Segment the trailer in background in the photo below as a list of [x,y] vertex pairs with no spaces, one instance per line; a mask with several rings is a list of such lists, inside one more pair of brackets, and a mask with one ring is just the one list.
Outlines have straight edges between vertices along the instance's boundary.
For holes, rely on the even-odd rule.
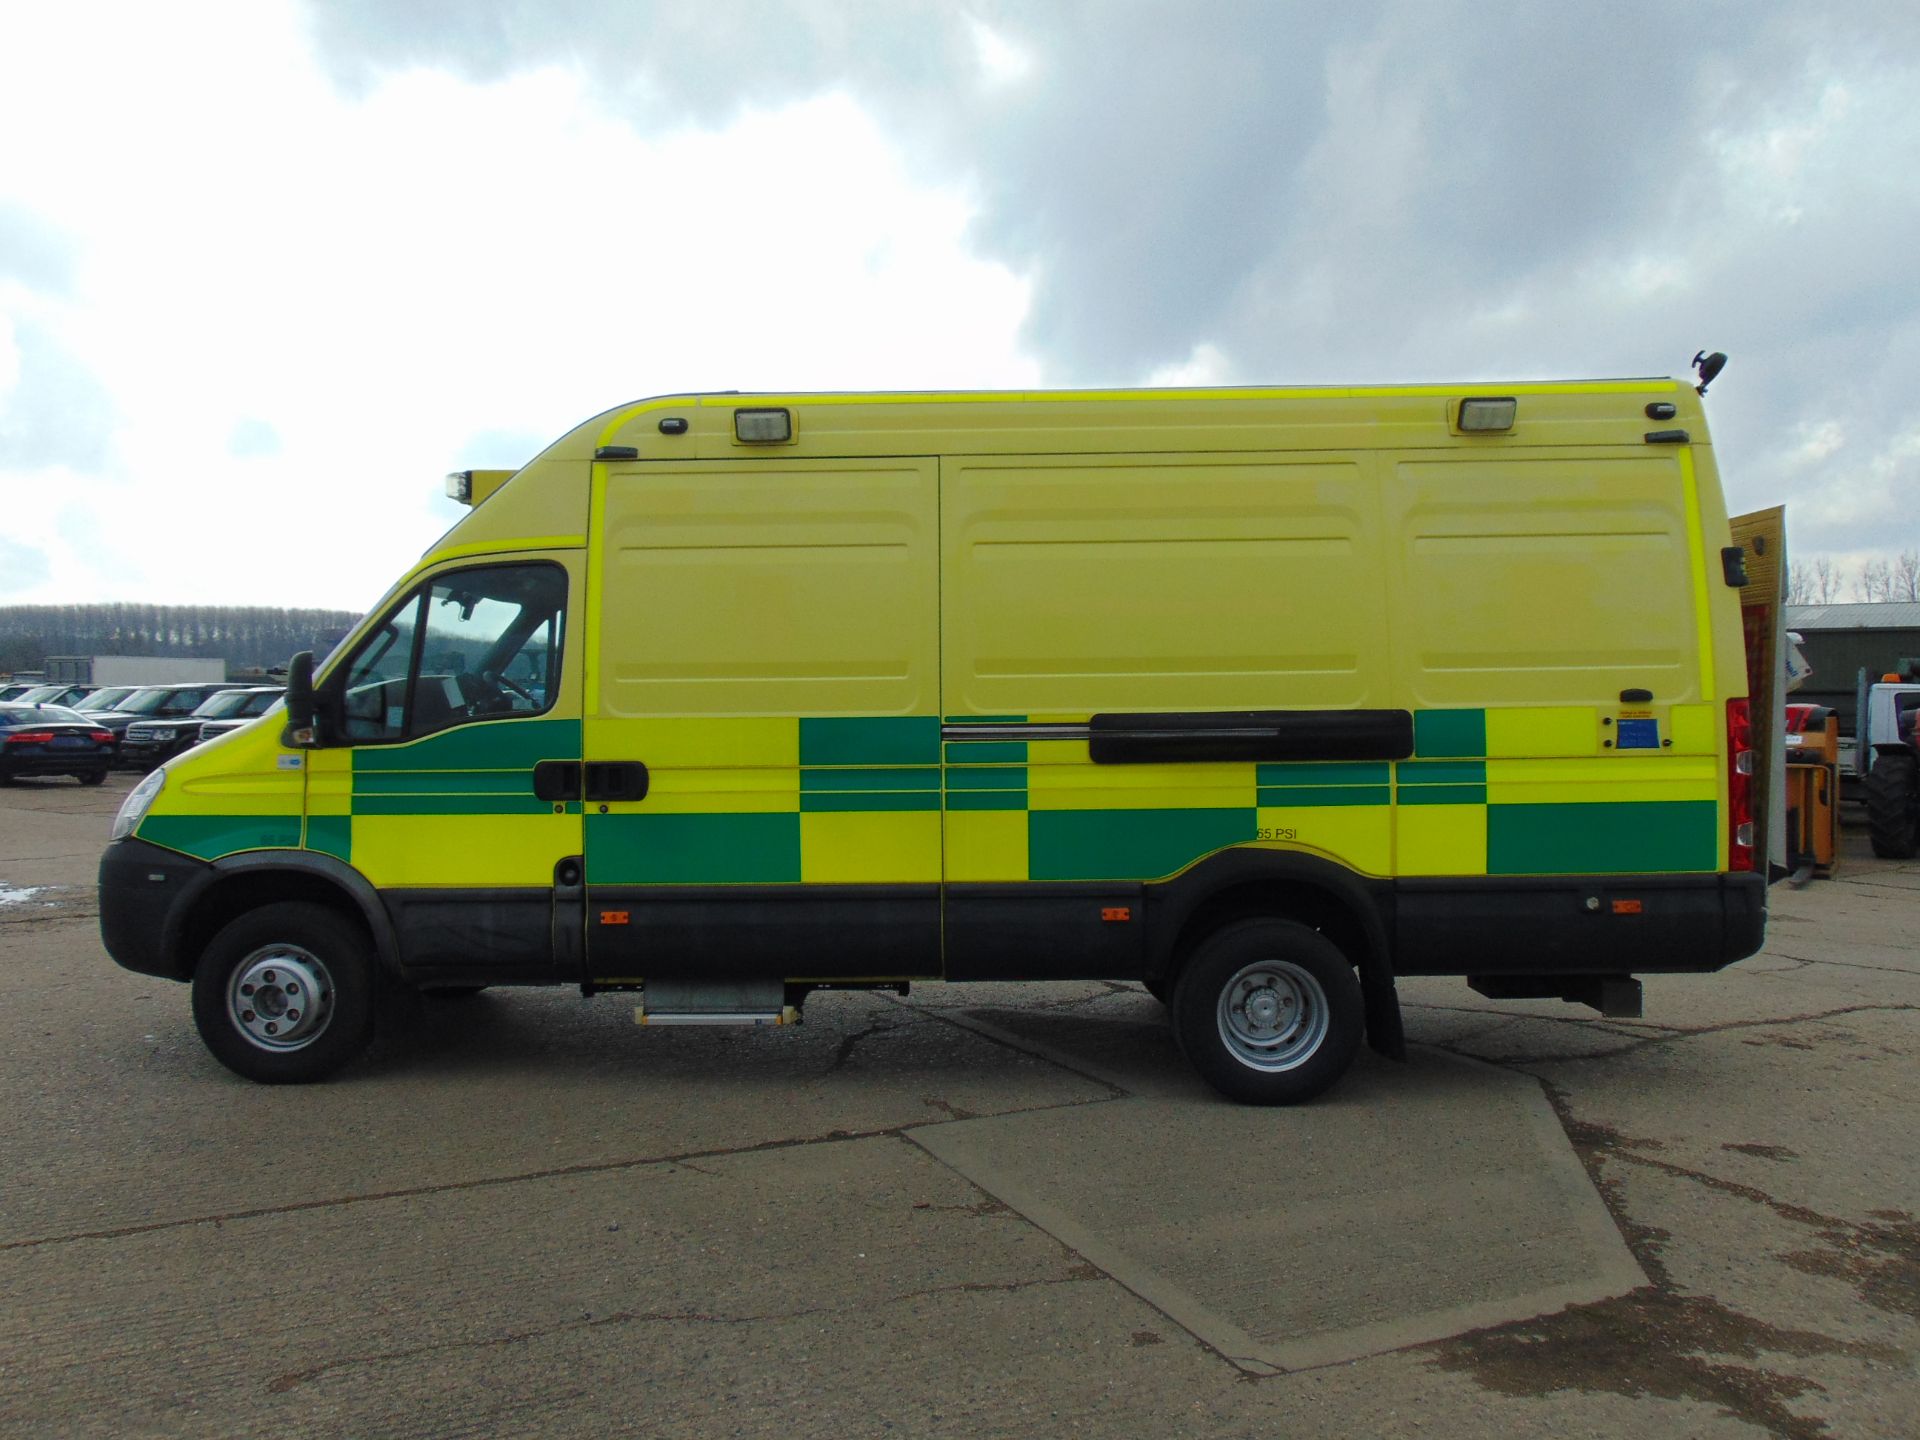
[[223,658],[100,655],[96,656],[49,656],[46,661],[46,681],[102,687],[114,685],[149,685],[226,680],[228,666]]

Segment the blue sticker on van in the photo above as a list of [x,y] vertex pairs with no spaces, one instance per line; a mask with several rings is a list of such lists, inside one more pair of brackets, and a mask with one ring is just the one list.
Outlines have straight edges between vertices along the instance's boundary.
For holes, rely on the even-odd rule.
[[1657,719],[1620,719],[1617,728],[1617,749],[1654,749],[1660,747]]

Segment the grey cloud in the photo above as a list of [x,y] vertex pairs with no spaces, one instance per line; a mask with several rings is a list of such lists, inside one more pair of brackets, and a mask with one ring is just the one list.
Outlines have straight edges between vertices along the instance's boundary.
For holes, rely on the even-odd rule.
[[[1697,347],[1726,348],[1735,361],[1711,398],[1723,469],[1735,506],[1816,500],[1838,485],[1872,490],[1920,416],[1920,321],[1909,253],[1920,210],[1908,171],[1920,128],[1907,98],[1920,78],[1920,8],[1893,0],[1844,5],[1702,3],[1680,8],[1424,0],[1346,7],[1236,0],[1185,6],[1136,0],[1001,0],[966,11],[930,3],[523,3],[406,5],[354,0],[315,8],[314,30],[340,83],[364,87],[388,69],[432,63],[487,80],[542,63],[580,66],[604,107],[649,132],[720,123],[739,111],[844,88],[876,113],[926,179],[965,182],[980,201],[973,245],[1033,279],[1026,341],[1053,383],[1134,383],[1206,342],[1223,351],[1237,380],[1280,381],[1679,372]],[[970,12],[1034,58],[1026,78],[983,85],[969,33]],[[1855,106],[1853,148],[1794,169],[1792,149],[1833,100]],[[1795,458],[1802,426],[1837,423],[1848,443],[1826,462]],[[1877,532],[1851,544],[1920,543],[1920,524],[1888,500]],[[1801,551],[1848,544],[1844,524],[1808,502]]]
[[20,359],[19,379],[10,392],[0,392],[0,469],[32,469],[57,465],[80,471],[99,471],[107,457],[111,430],[118,412],[98,377],[39,326],[17,321],[14,336]]
[[236,458],[258,458],[279,454],[282,448],[282,440],[277,430],[270,423],[257,418],[249,417],[238,421],[229,435],[227,446],[228,454]]
[[0,596],[24,594],[47,582],[51,576],[51,566],[47,554],[40,549],[0,537]]
[[67,294],[72,284],[72,248],[69,240],[57,227],[43,217],[12,202],[0,200],[0,281],[16,281],[33,290],[54,294]]

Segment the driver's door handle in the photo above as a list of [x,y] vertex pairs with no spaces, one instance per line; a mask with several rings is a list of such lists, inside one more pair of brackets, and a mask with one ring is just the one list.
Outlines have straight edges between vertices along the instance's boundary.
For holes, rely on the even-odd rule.
[[582,764],[577,761],[548,760],[537,763],[533,773],[533,788],[537,799],[550,802],[579,801],[582,797]]

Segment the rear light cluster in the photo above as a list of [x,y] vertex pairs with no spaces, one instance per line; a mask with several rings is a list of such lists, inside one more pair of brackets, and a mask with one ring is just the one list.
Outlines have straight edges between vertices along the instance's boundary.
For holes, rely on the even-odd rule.
[[1727,700],[1727,725],[1729,766],[1728,799],[1729,838],[1728,869],[1734,872],[1751,872],[1757,868],[1754,849],[1755,829],[1753,808],[1755,755],[1753,751],[1749,699],[1740,698]]
[[[18,744],[50,744],[56,737],[56,731],[22,731],[7,736],[5,743],[9,745]],[[110,731],[102,729],[87,732],[87,737],[96,743],[111,743],[113,737]]]

